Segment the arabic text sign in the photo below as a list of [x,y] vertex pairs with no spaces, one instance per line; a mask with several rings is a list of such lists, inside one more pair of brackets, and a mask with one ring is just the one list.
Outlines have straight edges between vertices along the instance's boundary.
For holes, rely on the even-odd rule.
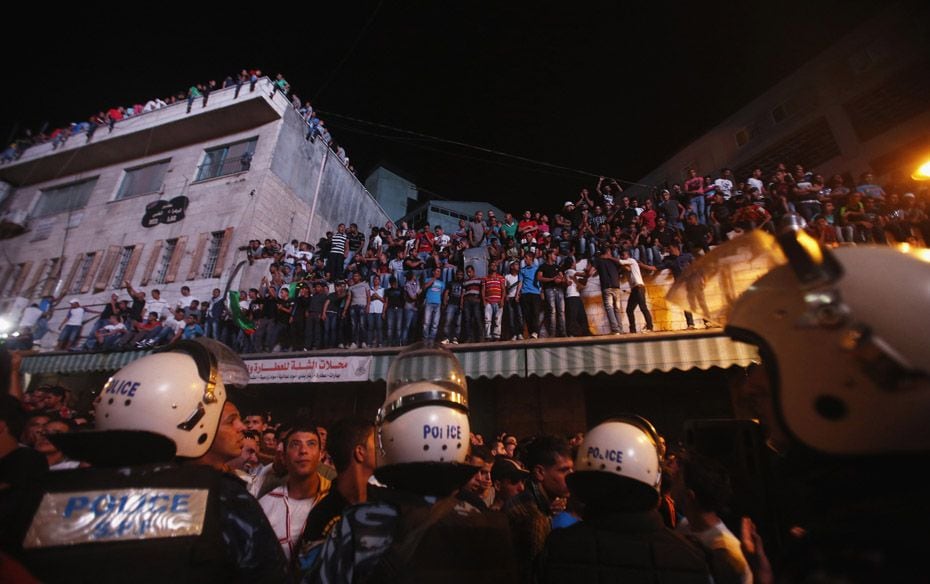
[[122,489],[62,493],[49,493],[44,496],[24,542],[25,548],[35,548],[86,543],[192,536],[202,533],[209,491],[201,489],[128,488]]
[[287,383],[368,381],[372,357],[367,356],[339,356],[301,357],[246,361],[251,383]]

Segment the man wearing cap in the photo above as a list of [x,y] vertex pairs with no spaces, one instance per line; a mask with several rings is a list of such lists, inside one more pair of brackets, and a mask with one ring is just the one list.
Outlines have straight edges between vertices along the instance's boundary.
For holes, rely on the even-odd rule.
[[507,501],[525,491],[525,480],[529,477],[530,473],[520,462],[514,459],[500,456],[495,461],[491,470],[491,477],[495,495],[491,510],[502,510]]
[[79,338],[83,322],[83,317],[86,311],[81,307],[78,299],[74,298],[70,300],[70,307],[64,320],[59,326],[60,335],[58,341],[58,350],[67,350],[71,348]]

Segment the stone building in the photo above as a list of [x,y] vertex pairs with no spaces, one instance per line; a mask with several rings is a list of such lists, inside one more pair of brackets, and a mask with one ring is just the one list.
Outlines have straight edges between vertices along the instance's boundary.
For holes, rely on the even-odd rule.
[[[243,249],[251,239],[275,238],[282,244],[293,239],[314,243],[341,222],[355,222],[361,227],[384,224],[389,218],[361,183],[322,140],[307,141],[307,125],[282,92],[272,92],[269,79],[261,79],[252,92],[246,84],[237,97],[234,87],[213,91],[206,106],[196,99],[190,112],[183,102],[118,121],[111,131],[101,125],[91,137],[76,134],[55,149],[51,142],[30,147],[19,159],[0,167],[0,180],[8,192],[0,207],[5,223],[0,260],[0,313],[15,319],[23,307],[43,296],[78,298],[84,306],[101,305],[128,280],[138,290],[160,289],[164,300],[177,299],[181,286],[189,286],[195,298],[208,299],[213,288],[225,289],[245,256]],[[55,330],[69,303],[61,301],[50,324]]]

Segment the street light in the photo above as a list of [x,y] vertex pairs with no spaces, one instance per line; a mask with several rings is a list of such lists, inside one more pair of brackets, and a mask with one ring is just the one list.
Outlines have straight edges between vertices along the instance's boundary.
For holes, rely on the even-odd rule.
[[918,167],[911,176],[912,179],[916,181],[930,181],[930,160],[928,160]]

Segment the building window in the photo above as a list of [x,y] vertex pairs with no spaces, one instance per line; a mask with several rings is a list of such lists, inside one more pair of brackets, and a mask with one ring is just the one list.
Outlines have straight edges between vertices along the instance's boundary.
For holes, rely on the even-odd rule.
[[199,168],[196,180],[200,181],[249,170],[257,141],[257,137],[248,140],[207,150],[203,162]]
[[111,289],[118,289],[122,288],[123,283],[127,268],[129,264],[136,246],[124,246],[121,250],[111,283]]
[[69,293],[74,294],[80,294],[91,267],[94,262],[96,256],[96,252],[91,252],[83,255],[80,259],[80,264],[76,276],[72,279]]
[[223,244],[225,235],[225,231],[217,231],[212,233],[209,247],[201,275],[202,278],[212,278]]
[[169,160],[165,160],[143,166],[125,170],[125,175],[118,191],[116,198],[120,199],[147,194],[156,193],[161,190],[165,175],[167,171]]
[[159,284],[165,284],[170,264],[176,248],[178,241],[177,239],[166,240],[162,248],[162,254],[159,263],[158,270],[154,279],[154,283]]
[[16,283],[19,279],[21,275],[25,265],[24,263],[14,265],[5,277],[5,280],[2,286],[4,292],[3,296],[12,296],[16,287]]
[[97,176],[91,179],[42,190],[39,199],[32,212],[31,216],[35,218],[48,216],[85,207],[96,184]]
[[39,296],[46,296],[51,294],[55,287],[56,281],[59,277],[61,273],[62,261],[61,257],[50,259],[46,270],[38,284],[37,290],[40,291]]

